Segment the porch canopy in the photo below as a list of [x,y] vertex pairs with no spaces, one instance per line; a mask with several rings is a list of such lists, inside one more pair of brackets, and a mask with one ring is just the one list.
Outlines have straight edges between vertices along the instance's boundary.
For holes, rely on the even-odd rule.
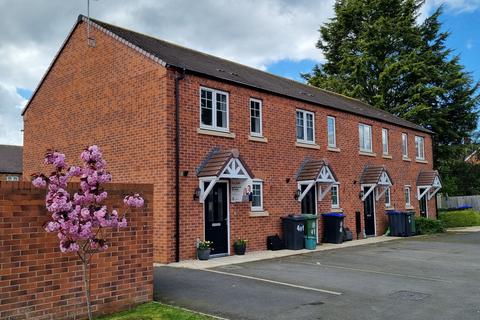
[[[217,182],[222,179],[230,179],[231,183],[231,196],[232,202],[242,202],[246,192],[251,192],[251,180],[255,177],[240,155],[238,149],[233,149],[221,151],[219,148],[213,148],[197,169],[196,174],[199,179],[199,184],[200,192],[199,201],[203,203]],[[206,188],[205,186],[205,182],[209,182]]]
[[384,166],[367,165],[365,166],[360,179],[360,182],[362,190],[367,187],[369,189],[363,193],[361,200],[364,201],[375,189],[379,190],[376,195],[376,201],[378,201],[384,194],[393,184],[390,176],[388,172]]
[[297,174],[296,178],[298,185],[306,185],[306,188],[303,190],[298,198],[298,201],[302,201],[302,200],[312,187],[317,183],[319,187],[318,192],[318,198],[320,202],[330,190],[333,185],[339,184],[339,183],[332,169],[328,163],[324,160],[317,160],[308,158],[303,161]]
[[[423,198],[423,197],[427,195],[429,201],[442,187],[440,177],[438,171],[434,170],[421,170],[417,178],[417,199],[419,200]],[[423,191],[420,190],[423,189]]]

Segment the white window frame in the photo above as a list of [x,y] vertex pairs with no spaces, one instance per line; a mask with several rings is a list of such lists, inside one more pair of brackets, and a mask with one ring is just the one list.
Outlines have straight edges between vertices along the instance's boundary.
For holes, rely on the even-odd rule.
[[[425,160],[425,151],[424,144],[425,146],[425,141],[424,137],[419,136],[415,136],[415,141],[416,159],[419,160]],[[419,147],[419,143],[421,140],[421,150]],[[419,154],[419,151],[421,151],[421,154]]]
[[[200,128],[209,130],[225,132],[229,132],[229,93],[224,91],[209,88],[201,86],[199,93],[199,116]],[[206,125],[202,123],[202,91],[206,90],[212,93],[212,125]],[[217,123],[217,94],[221,94],[226,95],[226,127],[218,127],[216,123]]]
[[408,159],[408,134],[406,133],[402,133],[402,156],[404,159]]
[[[327,116],[327,146],[332,148],[336,148],[337,144],[336,143],[336,118],[332,116]],[[330,120],[332,120],[333,128],[333,143],[330,143]]]
[[[372,153],[373,151],[372,131],[372,126],[367,124],[361,123],[359,123],[358,129],[359,137],[359,148],[361,152],[365,152]],[[370,149],[366,149],[365,146],[365,129],[368,128],[369,135],[368,135],[370,142]],[[364,139],[362,141],[362,135]]]
[[[262,100],[253,98],[250,98],[249,103],[249,109],[250,129],[250,135],[252,136],[263,137],[263,105]],[[251,115],[252,109],[252,102],[260,103],[259,104],[259,115],[260,113],[259,122],[259,126],[260,132],[253,132],[251,123],[252,121],[252,113]]]
[[[309,144],[315,144],[315,113],[310,111],[308,111],[301,109],[296,109],[295,116],[295,131],[296,141],[300,143]],[[299,139],[297,136],[297,112],[298,112],[302,113],[303,121],[303,133],[304,139]],[[307,140],[307,114],[313,115],[312,116],[312,132],[313,130],[312,136],[313,140]]]
[[20,180],[18,176],[15,176],[9,175],[7,176],[6,177],[6,181],[8,181],[13,182],[18,181]]
[[[264,211],[264,207],[263,190],[263,181],[258,179],[254,179],[253,181],[252,179],[252,194],[253,192],[254,185],[259,185],[260,187],[260,199],[261,205],[259,206],[255,206],[253,205],[253,201],[252,199],[251,207],[251,211],[253,212],[257,212]],[[252,195],[253,197],[253,194]]]
[[331,197],[331,208],[337,209],[340,208],[340,202],[339,189],[339,185],[337,184],[332,184],[331,187],[330,191],[331,193],[335,192],[332,190],[336,190],[336,194],[337,202],[335,203],[333,203],[333,197]]
[[389,130],[385,128],[382,128],[382,151],[383,155],[389,155]]
[[[404,187],[404,191],[405,205],[406,207],[410,207],[411,205],[411,186],[407,185],[405,186]],[[408,202],[407,199],[407,190],[408,192]]]
[[[386,188],[385,191],[385,195],[384,193],[385,199],[385,206],[386,208],[390,208],[391,206],[391,188]],[[388,203],[387,200],[387,193],[388,195]]]

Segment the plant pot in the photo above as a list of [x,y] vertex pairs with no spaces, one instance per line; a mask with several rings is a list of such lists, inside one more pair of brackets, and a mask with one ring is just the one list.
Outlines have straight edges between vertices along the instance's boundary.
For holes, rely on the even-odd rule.
[[234,251],[236,255],[244,255],[246,251],[246,244],[240,245],[234,244]]
[[197,249],[197,255],[199,260],[209,260],[210,253],[211,249],[209,248],[207,249]]

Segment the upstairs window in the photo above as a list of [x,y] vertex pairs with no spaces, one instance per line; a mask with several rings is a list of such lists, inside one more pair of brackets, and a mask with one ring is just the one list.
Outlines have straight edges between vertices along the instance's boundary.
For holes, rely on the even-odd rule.
[[383,128],[382,131],[382,151],[383,155],[388,155],[389,153],[389,144],[388,129]]
[[296,131],[297,141],[303,143],[308,143],[312,144],[315,142],[314,135],[314,115],[312,112],[301,110],[296,110]]
[[201,128],[220,131],[229,131],[228,116],[229,109],[228,102],[228,93],[220,91],[206,88],[201,88],[201,97],[200,95],[201,109],[200,124]]
[[329,116],[327,118],[327,127],[328,143],[328,147],[336,148],[336,121],[335,117]]
[[262,181],[253,181],[252,184],[252,195],[251,210],[254,211],[263,211],[263,185]]
[[408,135],[406,133],[402,133],[402,154],[403,158],[409,159],[408,158]]
[[331,207],[334,208],[339,208],[339,190],[338,185],[333,185],[331,188],[330,192],[331,198]]
[[363,124],[359,124],[359,141],[360,151],[365,152],[367,152],[371,153],[373,151],[372,146],[372,127],[369,125]]
[[19,177],[17,176],[6,176],[6,181],[19,181]]
[[260,100],[254,99],[250,99],[250,131],[252,136],[262,136],[262,101]]
[[415,139],[416,158],[416,159],[421,160],[425,160],[424,145],[424,138],[422,137],[416,136]]

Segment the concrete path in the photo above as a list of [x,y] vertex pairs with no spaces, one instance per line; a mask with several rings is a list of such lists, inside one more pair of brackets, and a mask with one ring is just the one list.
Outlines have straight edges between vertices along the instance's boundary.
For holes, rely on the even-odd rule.
[[229,319],[298,319],[303,320],[356,319],[406,319],[446,319],[480,319],[480,232],[450,232],[445,234],[407,238],[402,240],[373,243],[367,245],[345,247],[338,250],[318,251],[266,260],[219,266],[208,269],[195,269],[160,266],[155,268],[154,287],[154,298],[159,301]]
[[[239,255],[229,256],[211,259],[206,261],[194,260],[187,260],[176,263],[167,264],[171,267],[194,269],[206,269],[235,264],[258,261],[297,255],[321,251],[331,250],[352,247],[369,244],[384,242],[403,238],[395,237],[378,236],[380,237],[374,237],[358,240],[345,242],[341,244],[333,244],[327,243],[319,245],[315,250],[306,250],[308,249],[297,250],[261,251],[247,252],[244,256]],[[155,264],[155,266],[164,266],[161,264]]]

